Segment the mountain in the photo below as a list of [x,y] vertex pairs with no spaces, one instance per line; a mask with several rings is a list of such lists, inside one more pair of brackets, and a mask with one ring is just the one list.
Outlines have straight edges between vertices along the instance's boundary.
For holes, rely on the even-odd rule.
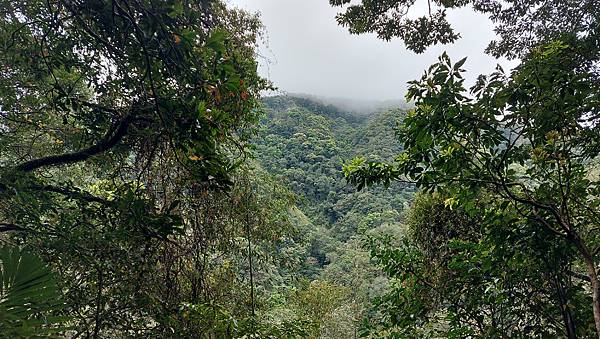
[[263,168],[291,189],[299,197],[298,212],[301,216],[297,225],[305,243],[303,272],[308,279],[324,279],[351,288],[357,298],[366,301],[376,291],[382,276],[370,262],[369,255],[361,247],[366,234],[381,233],[402,233],[401,221],[403,213],[414,192],[414,187],[403,184],[392,185],[389,189],[378,188],[368,189],[358,192],[344,180],[341,170],[343,162],[361,154],[371,159],[390,160],[402,148],[394,134],[395,121],[404,115],[404,110],[390,110],[368,114],[353,113],[303,97],[279,96],[263,99],[265,114],[260,124],[260,130],[255,141],[257,160]]

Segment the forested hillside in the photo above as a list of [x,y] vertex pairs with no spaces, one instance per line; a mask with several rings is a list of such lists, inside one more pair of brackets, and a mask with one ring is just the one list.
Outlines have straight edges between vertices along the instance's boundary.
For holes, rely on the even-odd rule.
[[331,231],[336,240],[345,241],[360,230],[372,229],[374,225],[367,226],[369,219],[382,220],[379,216],[384,216],[387,222],[398,222],[402,211],[406,206],[412,191],[401,184],[395,184],[389,189],[375,188],[369,191],[359,192],[345,182],[341,169],[344,161],[358,155],[373,157],[382,160],[392,160],[394,155],[400,148],[400,144],[394,135],[395,122],[403,116],[399,111],[389,111],[378,113],[368,117],[359,117],[341,111],[332,106],[323,106],[307,99],[288,97],[275,97],[264,100],[267,114],[262,120],[261,127],[256,143],[257,158],[265,169],[283,179],[302,199],[303,210],[316,225],[324,226]]
[[364,246],[367,234],[402,234],[402,218],[415,190],[412,185],[394,184],[389,189],[375,188],[358,192],[343,179],[342,162],[358,154],[389,161],[401,147],[394,133],[396,121],[402,117],[403,111],[386,111],[369,115],[354,115],[332,106],[326,106],[306,98],[287,96],[263,98],[265,116],[261,119],[260,128],[255,143],[255,156],[262,167],[298,196],[296,213],[293,223],[297,228],[304,247],[296,255],[302,259],[301,277],[309,280],[319,280],[332,284],[351,293],[352,309],[346,310],[354,320],[347,319],[340,323],[354,330],[359,326],[356,320],[361,318],[370,306],[370,300],[381,293],[387,285],[387,278],[378,270]]
[[[400,39],[408,50],[420,54],[433,45],[455,43],[461,36],[446,13],[461,8],[487,16],[497,35],[485,52],[516,61],[516,67],[479,76],[469,89],[465,77],[467,59],[452,60],[445,51],[418,79],[408,81],[406,104],[395,109],[368,99],[362,109],[351,109],[357,102],[306,96],[262,96],[277,86],[264,77],[259,64],[264,29],[259,15],[232,6],[229,1],[133,0],[0,0],[0,338],[439,338],[600,338],[600,23],[600,0],[493,0],[427,1],[428,13],[415,19],[413,9],[425,4],[412,0],[329,0],[329,4],[340,11],[334,20],[353,34],[375,33],[370,38]],[[320,82],[325,74],[352,76],[352,87],[362,82],[359,68],[316,55],[312,48],[340,46],[319,31],[320,44],[310,41],[309,54],[337,71],[311,75]]]

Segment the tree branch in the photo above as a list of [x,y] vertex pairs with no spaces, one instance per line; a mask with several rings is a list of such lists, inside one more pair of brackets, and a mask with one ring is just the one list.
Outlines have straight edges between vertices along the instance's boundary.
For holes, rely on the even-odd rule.
[[8,232],[15,231],[23,232],[27,231],[24,227],[10,223],[1,223],[0,221],[0,233],[4,232]]
[[112,201],[84,192],[77,191],[75,190],[71,190],[59,187],[48,185],[40,186],[42,185],[34,185],[29,187],[36,190],[57,193],[68,197],[77,199],[89,202],[94,202],[99,203],[105,205],[110,205]]
[[127,133],[128,128],[131,122],[131,115],[129,115],[121,120],[100,142],[88,148],[76,152],[57,155],[53,155],[28,161],[17,166],[16,167],[17,170],[25,172],[30,172],[42,167],[55,166],[83,161],[84,161],[93,156],[104,152],[115,146]]

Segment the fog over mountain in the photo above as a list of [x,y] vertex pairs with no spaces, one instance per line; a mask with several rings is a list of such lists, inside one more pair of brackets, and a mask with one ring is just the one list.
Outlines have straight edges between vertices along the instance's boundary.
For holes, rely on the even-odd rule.
[[315,95],[303,93],[287,93],[289,96],[305,98],[326,105],[330,105],[335,107],[340,110],[358,115],[368,115],[375,113],[397,108],[407,108],[413,106],[402,99],[374,100],[355,98],[333,97]]

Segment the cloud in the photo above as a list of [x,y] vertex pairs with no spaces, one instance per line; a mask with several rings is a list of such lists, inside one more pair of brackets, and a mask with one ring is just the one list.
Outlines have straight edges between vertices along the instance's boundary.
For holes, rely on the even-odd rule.
[[477,75],[492,72],[498,62],[508,70],[516,63],[496,59],[483,53],[488,43],[494,38],[491,21],[467,8],[449,12],[449,18],[463,37],[454,45],[435,46],[423,54],[416,54],[407,50],[400,40],[384,41],[378,39],[373,35],[351,36],[346,29],[337,25],[335,18],[338,9],[330,7],[327,0],[229,0],[229,4],[254,12],[259,12],[267,31],[267,41],[260,48],[261,62],[260,71],[283,91],[334,97],[341,97],[368,100],[402,99],[407,89],[406,82],[420,77],[426,68],[437,61],[437,57],[445,50],[454,61],[466,56],[468,60],[464,67],[468,70],[467,81],[472,84]]

